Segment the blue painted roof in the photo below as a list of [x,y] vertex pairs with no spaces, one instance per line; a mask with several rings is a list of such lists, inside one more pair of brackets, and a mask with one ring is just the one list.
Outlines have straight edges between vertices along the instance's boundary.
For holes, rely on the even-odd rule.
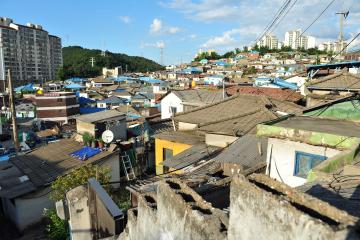
[[147,83],[154,84],[162,84],[163,82],[163,81],[149,77],[140,77],[139,80]]
[[82,86],[78,84],[74,83],[70,84],[64,87],[64,88],[69,89],[77,90],[75,89],[79,90],[77,89],[83,89],[87,87],[83,86]]
[[311,65],[307,66],[307,70],[308,72],[312,70],[323,69],[330,69],[341,68],[348,67],[346,68],[356,67],[360,67],[360,61],[349,61],[351,62],[347,62],[333,63],[327,64]]
[[99,112],[107,110],[105,109],[107,108],[103,108],[89,107],[80,107],[79,110],[80,114],[87,114]]
[[78,97],[78,101],[80,105],[88,104],[96,102],[93,100],[88,98],[82,97]]
[[114,104],[119,104],[126,103],[129,101],[126,99],[121,98],[114,96],[110,96],[112,97],[106,98],[107,99],[96,101],[99,103]]

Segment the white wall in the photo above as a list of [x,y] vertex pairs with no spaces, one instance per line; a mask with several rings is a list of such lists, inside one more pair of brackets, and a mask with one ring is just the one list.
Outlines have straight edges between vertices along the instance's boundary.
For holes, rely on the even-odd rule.
[[311,145],[304,143],[272,138],[269,138],[268,142],[267,159],[267,168],[266,173],[270,172],[269,171],[270,153],[271,155],[271,168],[270,177],[274,178],[281,182],[283,180],[287,184],[292,187],[300,186],[306,183],[306,179],[300,177],[294,176],[295,162],[295,152],[297,151],[324,156],[328,158],[336,155],[342,151],[329,148]]
[[163,119],[170,118],[172,115],[170,108],[171,107],[176,107],[177,110],[176,113],[183,112],[183,108],[181,99],[177,97],[174,93],[169,93],[168,95],[164,97],[161,101],[161,119]]
[[226,147],[238,139],[238,137],[224,135],[214,134],[207,134],[209,133],[205,134],[205,143],[208,145],[220,147]]

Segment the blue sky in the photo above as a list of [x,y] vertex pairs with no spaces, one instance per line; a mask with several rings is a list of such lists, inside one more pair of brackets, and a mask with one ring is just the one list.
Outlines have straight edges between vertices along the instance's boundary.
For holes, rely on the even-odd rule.
[[[213,49],[222,52],[247,45],[253,42],[285,0],[121,0],[64,0],[60,1],[48,0],[1,0],[0,16],[12,18],[16,23],[23,24],[30,22],[41,25],[51,34],[62,37],[64,46],[73,45],[78,45],[88,48],[106,49],[110,51],[142,56],[152,59],[159,62],[160,58],[160,47],[164,47],[164,64],[171,64],[188,61],[194,56],[199,49]],[[312,28],[308,30],[308,34],[316,37],[318,43],[336,38],[338,34],[338,18],[334,13],[338,11],[351,10],[345,25],[345,38],[350,38],[360,30],[360,0],[336,0],[334,3]],[[305,28],[325,7],[330,0],[300,0],[293,8],[273,33],[283,40],[285,31],[300,28]],[[359,40],[353,44],[360,44]]]

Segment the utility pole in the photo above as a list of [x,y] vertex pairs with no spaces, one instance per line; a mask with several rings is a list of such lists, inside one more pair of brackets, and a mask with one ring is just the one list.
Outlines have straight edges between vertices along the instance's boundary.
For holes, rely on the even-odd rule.
[[344,21],[342,20],[346,19],[349,13],[349,11],[345,12],[338,12],[335,14],[340,15],[340,26],[339,39],[337,39],[341,42],[345,41],[344,40],[343,31],[343,23]]
[[94,67],[95,62],[95,58],[93,57],[90,58],[91,67]]
[[163,47],[161,47],[160,50],[160,64],[163,65]]
[[13,139],[15,147],[16,152],[19,152],[20,148],[19,142],[18,139],[17,127],[16,116],[15,105],[13,89],[12,85],[11,72],[9,68],[8,70],[8,80],[9,94],[10,108],[12,121],[13,131]]

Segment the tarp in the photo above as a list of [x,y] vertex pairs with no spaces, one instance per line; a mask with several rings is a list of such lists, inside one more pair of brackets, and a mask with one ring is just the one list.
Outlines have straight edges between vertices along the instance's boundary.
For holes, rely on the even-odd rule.
[[98,148],[93,148],[86,146],[81,149],[72,153],[71,156],[77,158],[82,161],[83,161],[100,153],[102,151]]
[[29,83],[31,84],[24,85],[16,88],[13,90],[18,93],[21,92],[33,92],[36,90],[33,88],[33,84]]

